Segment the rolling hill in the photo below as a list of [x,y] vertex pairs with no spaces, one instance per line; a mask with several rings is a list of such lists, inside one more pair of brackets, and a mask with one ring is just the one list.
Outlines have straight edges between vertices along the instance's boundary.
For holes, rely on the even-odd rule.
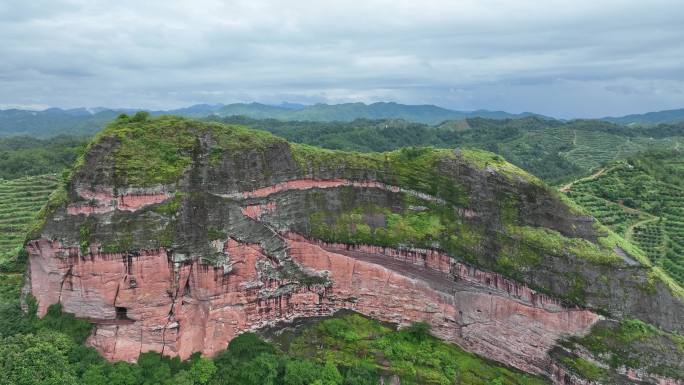
[[609,165],[592,177],[581,180],[565,188],[569,196],[585,207],[598,219],[638,245],[659,265],[684,286],[684,154],[680,151],[639,154]]
[[667,110],[654,112],[650,112],[642,114],[633,114],[620,117],[609,117],[603,118],[603,120],[618,124],[627,125],[654,125],[668,123],[675,123],[684,122],[684,109],[675,109],[673,110]]
[[367,152],[386,151],[409,146],[432,146],[440,148],[469,147],[482,149],[502,155],[511,162],[550,183],[568,181],[587,174],[603,164],[646,150],[676,148],[684,139],[684,125],[663,125],[647,128],[626,127],[597,120],[579,120],[564,122],[536,117],[528,117],[516,119],[496,119],[470,118],[459,121],[446,121],[437,126],[409,122],[404,120],[373,120],[361,119],[350,122],[287,122],[270,119],[262,120],[236,116],[225,118],[213,118],[227,123],[242,124],[271,132],[290,141],[335,149]]
[[[376,119],[404,119],[408,121],[436,124],[445,120],[472,117],[481,117],[497,119],[522,117],[533,115],[529,113],[513,114],[500,111],[481,110],[469,112],[455,111],[431,105],[406,105],[394,103],[374,103],[369,105],[362,103],[352,103],[332,105],[320,104],[306,106],[286,103],[276,106],[257,103],[238,103],[229,105],[217,104],[200,104],[178,109],[150,111],[150,115],[174,115],[197,118],[207,117],[213,115],[224,117],[236,115],[259,119],[269,118],[288,121],[294,120],[311,121],[350,121],[361,118]],[[14,109],[0,110],[0,136],[27,135],[39,137],[48,137],[62,134],[77,135],[92,135],[100,130],[120,113],[136,113],[139,109],[98,108],[90,109],[81,108],[73,109],[50,108],[42,111],[34,111]]]

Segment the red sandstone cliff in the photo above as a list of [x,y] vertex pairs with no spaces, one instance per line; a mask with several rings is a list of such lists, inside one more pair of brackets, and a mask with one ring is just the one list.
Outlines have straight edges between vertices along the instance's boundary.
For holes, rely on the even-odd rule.
[[[543,187],[516,174],[500,175],[493,167],[477,168],[457,154],[440,154],[427,169],[423,161],[411,170],[392,169],[390,156],[365,160],[374,167],[349,167],[323,159],[308,161],[306,152],[295,157],[289,144],[277,141],[265,148],[219,144],[229,132],[213,137],[208,130],[193,131],[191,123],[169,127],[174,130],[188,129],[190,140],[183,149],[189,165],[175,181],[153,187],[131,187],[126,182],[125,164],[113,164],[111,155],[127,132],[106,136],[93,146],[67,187],[67,200],[50,212],[41,231],[28,243],[29,277],[26,288],[38,299],[40,316],[52,304],[61,303],[64,310],[92,321],[96,327],[87,342],[110,360],[135,361],[141,352],[152,351],[185,358],[196,352],[214,356],[239,333],[293,318],[328,315],[345,308],[403,326],[415,321],[427,321],[435,335],[481,355],[528,372],[546,375],[558,384],[589,384],[556,365],[547,354],[561,337],[586,334],[600,317],[585,308],[563,306],[562,302],[501,275],[462,263],[436,250],[410,248],[412,239],[393,243],[399,248],[325,243],[311,238],[313,221],[309,214],[322,214],[326,220],[373,206],[388,214],[407,217],[418,212],[443,216],[478,235],[479,249],[460,257],[491,268],[502,253],[514,254],[518,239],[504,245],[501,241],[505,233],[502,202],[506,201],[506,220],[517,225],[550,229],[565,237],[595,242],[597,236],[591,218],[573,213]],[[570,289],[567,276],[587,278],[582,293],[593,308],[608,309],[608,313],[652,319],[668,329],[678,330],[674,315],[681,314],[681,306],[661,287],[656,288],[658,303],[641,296],[640,283],[647,272],[638,265],[618,270],[560,250],[541,250],[538,264],[511,274],[560,297]],[[419,244],[438,249],[453,237],[459,240],[465,233],[448,230]],[[386,217],[370,210],[362,214],[365,225],[386,229]],[[614,273],[612,281],[593,279],[605,272]],[[430,170],[429,180],[419,175]]]
[[589,311],[564,307],[557,302],[496,274],[484,272],[455,262],[448,256],[432,252],[408,251],[371,247],[354,247],[310,241],[294,234],[284,234],[293,261],[307,269],[327,276],[333,284],[299,288],[293,292],[264,298],[260,293],[287,283],[270,281],[259,273],[259,265],[277,263],[265,255],[258,245],[242,243],[228,238],[223,250],[231,256],[232,270],[228,275],[221,269],[198,264],[173,264],[163,250],[142,251],[135,255],[98,253],[82,256],[76,248],[64,248],[57,242],[38,240],[29,245],[32,292],[39,300],[39,313],[43,315],[50,304],[60,302],[65,310],[93,321],[97,327],[88,342],[109,359],[134,361],[141,352],[156,351],[185,358],[197,350],[210,356],[225,348],[234,335],[281,320],[330,314],[340,309],[351,309],[378,319],[405,325],[415,321],[427,321],[435,335],[490,358],[535,373],[545,373],[548,367],[546,353],[561,335],[586,333],[598,317]]

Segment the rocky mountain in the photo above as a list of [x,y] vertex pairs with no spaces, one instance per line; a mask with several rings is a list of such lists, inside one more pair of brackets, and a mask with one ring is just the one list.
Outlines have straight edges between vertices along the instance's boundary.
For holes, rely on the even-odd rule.
[[[541,181],[489,152],[473,150],[410,149],[364,154],[328,150],[289,142],[266,133],[239,126],[141,114],[120,117],[95,138],[63,187],[54,192],[27,241],[28,269],[25,294],[37,298],[39,315],[44,315],[50,305],[60,303],[63,310],[95,324],[87,342],[108,359],[134,361],[147,350],[187,359],[194,351],[212,357],[240,333],[303,317],[327,316],[343,308],[404,327],[418,320],[429,324],[431,334],[492,360],[564,384],[628,383],[679,384],[684,370],[676,352],[683,346],[678,333],[684,332],[684,290],[639,249],[610,231]],[[612,361],[612,353],[627,349],[633,359]],[[603,342],[604,350],[589,349]]]

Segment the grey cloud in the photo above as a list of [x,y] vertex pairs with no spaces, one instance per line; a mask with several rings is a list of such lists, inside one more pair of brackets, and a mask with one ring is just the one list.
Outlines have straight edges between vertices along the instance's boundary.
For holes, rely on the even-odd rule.
[[170,108],[198,102],[262,101],[275,103],[285,100],[304,103],[389,100],[407,103],[432,103],[457,109],[501,109],[513,112],[530,111],[564,117],[614,115],[683,106],[681,92],[684,79],[684,25],[679,20],[684,4],[677,0],[656,0],[646,3],[636,0],[530,0],[384,1],[220,1],[216,0],[174,1],[4,1],[0,8],[0,105],[106,106],[138,106],[150,108]]

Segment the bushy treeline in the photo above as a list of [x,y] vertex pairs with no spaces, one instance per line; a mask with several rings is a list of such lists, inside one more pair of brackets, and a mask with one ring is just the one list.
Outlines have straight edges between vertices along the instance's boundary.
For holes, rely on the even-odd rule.
[[48,139],[42,139],[26,136],[0,138],[0,179],[12,179],[27,176],[55,173],[59,173],[71,166],[75,160],[85,148],[88,138],[69,136],[59,136]]
[[[215,116],[209,119],[235,124],[240,124],[271,132],[290,141],[333,149],[367,152],[388,151],[403,147],[431,146],[441,148],[469,147],[487,150],[501,155],[511,162],[550,183],[565,181],[587,174],[595,167],[645,150],[671,148],[675,146],[677,137],[684,137],[684,124],[663,124],[652,127],[628,127],[597,120],[578,120],[567,122],[532,116],[518,119],[497,119],[471,118],[459,121],[447,121],[435,126],[401,120],[381,120],[359,119],[349,122],[284,121],[273,119],[254,119],[242,116],[219,118]],[[87,137],[59,136],[49,139],[38,139],[27,135],[0,139],[0,178],[9,179],[29,175],[56,173],[71,166],[88,141]]]
[[429,146],[441,148],[469,147],[487,150],[501,155],[512,163],[551,183],[568,181],[587,174],[593,169],[601,165],[641,151],[675,147],[676,143],[675,137],[684,135],[684,124],[649,127],[626,127],[598,120],[578,120],[566,122],[535,117],[528,117],[517,119],[499,119],[471,118],[459,121],[447,121],[435,126],[398,120],[377,120],[359,119],[349,122],[280,121],[273,119],[253,119],[242,116],[233,116],[225,118],[213,118],[227,123],[240,124],[269,131],[292,142],[303,143],[333,149],[367,152],[392,150],[403,147],[418,146]]

